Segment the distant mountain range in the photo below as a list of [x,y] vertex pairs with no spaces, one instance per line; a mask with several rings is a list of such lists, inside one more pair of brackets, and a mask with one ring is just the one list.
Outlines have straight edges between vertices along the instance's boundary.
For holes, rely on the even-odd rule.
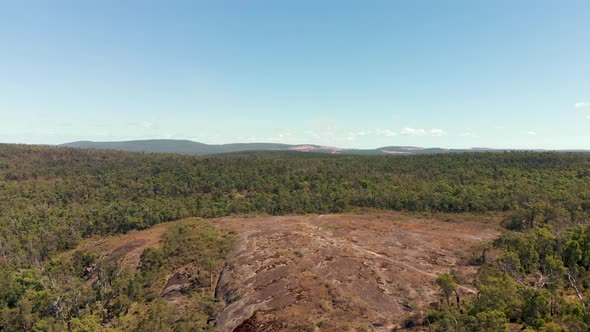
[[[104,142],[82,141],[72,142],[59,145],[59,146],[66,147],[90,149],[105,149],[135,152],[158,153],[174,153],[190,155],[206,155],[250,151],[293,151],[338,154],[375,155],[402,155],[435,154],[459,152],[498,152],[509,151],[509,149],[496,149],[482,148],[460,149],[428,148],[405,146],[389,146],[372,149],[349,149],[330,146],[312,145],[307,144],[301,145],[294,145],[275,143],[238,143],[214,145],[207,144],[186,140],[155,139],[151,140],[140,140],[113,142]],[[590,150],[561,150],[561,152],[590,152]]]

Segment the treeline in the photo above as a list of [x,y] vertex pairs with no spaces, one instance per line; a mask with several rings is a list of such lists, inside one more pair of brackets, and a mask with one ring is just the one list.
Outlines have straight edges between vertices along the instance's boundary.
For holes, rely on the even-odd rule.
[[208,157],[196,157],[167,154],[148,154],[16,145],[0,145],[0,255],[2,263],[23,266],[42,263],[54,253],[73,248],[80,239],[95,234],[109,234],[147,228],[158,223],[191,216],[216,217],[232,214],[287,214],[343,212],[358,208],[369,208],[432,212],[473,213],[500,212],[506,214],[506,225],[513,229],[527,229],[537,225],[570,223],[587,219],[590,211],[590,154],[540,153],[534,152],[478,153],[413,156],[346,156],[285,152],[247,153]]

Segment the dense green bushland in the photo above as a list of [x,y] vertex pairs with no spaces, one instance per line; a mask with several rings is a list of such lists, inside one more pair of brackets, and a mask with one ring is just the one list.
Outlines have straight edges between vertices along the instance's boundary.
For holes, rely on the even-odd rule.
[[496,240],[488,249],[488,257],[476,276],[478,295],[465,302],[451,300],[458,289],[456,283],[461,279],[449,274],[443,274],[436,280],[444,299],[442,308],[430,312],[429,320],[435,331],[507,331],[509,322],[521,328],[543,331],[588,331],[590,327],[590,317],[588,313],[590,290],[590,226],[581,226],[570,228],[562,228],[550,226],[543,226],[530,231],[507,234]]
[[[36,268],[0,269],[0,330],[11,331],[151,331],[155,332],[170,331],[208,331],[214,329],[210,322],[214,320],[218,305],[215,301],[211,285],[213,278],[232,246],[234,237],[231,233],[218,231],[209,221],[188,219],[174,225],[166,232],[161,247],[146,249],[141,256],[139,270],[122,264],[121,255],[117,254],[100,257],[102,253],[76,251],[71,255],[64,255],[51,259]],[[194,276],[181,290],[183,295],[182,306],[174,308],[159,294],[169,278],[179,268],[193,272]]]
[[146,228],[158,223],[190,216],[209,217],[250,213],[281,214],[342,212],[358,207],[431,212],[507,212],[509,226],[516,229],[527,228],[538,224],[572,222],[587,218],[590,211],[590,155],[578,154],[516,152],[512,153],[485,153],[398,157],[378,156],[338,156],[295,153],[255,153],[209,157],[197,157],[11,145],[0,145],[0,256],[11,263],[21,265],[44,261],[54,252],[72,248],[81,238],[96,234],[107,234]]
[[[572,264],[573,256],[563,254],[575,250],[565,244],[578,239],[568,233],[588,220],[590,211],[590,154],[521,152],[499,153],[476,153],[410,156],[345,156],[280,152],[246,153],[205,157],[196,157],[167,154],[148,154],[0,144],[0,284],[13,286],[0,289],[0,307],[6,313],[3,324],[9,324],[15,309],[35,304],[30,290],[45,290],[46,286],[38,284],[55,254],[75,247],[83,237],[120,233],[190,216],[215,217],[231,214],[284,214],[341,212],[361,208],[389,209],[435,213],[491,213],[503,215],[506,228],[516,231],[514,237],[504,237],[495,247],[511,258],[518,257],[520,265],[512,262],[519,275],[512,275],[496,262],[487,263],[481,271],[492,275],[481,280],[513,280],[521,300],[530,294],[520,289],[538,272],[546,276],[544,268],[552,264],[567,270],[569,274],[560,274],[562,289],[573,289],[569,278],[576,278],[576,285],[582,294],[586,289],[585,281],[590,253],[581,248],[575,269]],[[546,316],[534,312],[535,321],[526,318],[534,314],[519,303],[509,310],[502,308],[470,310],[471,316],[484,321],[496,321],[500,317],[538,327]],[[542,251],[532,245],[540,229],[553,236],[552,251]],[[84,307],[78,302],[69,316],[55,319],[70,322]],[[514,251],[523,245],[533,246],[527,255]],[[23,316],[17,322],[31,322],[32,318]],[[541,294],[549,286],[536,287]],[[521,236],[522,243],[509,245]],[[512,318],[512,309],[522,313]],[[103,322],[111,318],[99,317]]]

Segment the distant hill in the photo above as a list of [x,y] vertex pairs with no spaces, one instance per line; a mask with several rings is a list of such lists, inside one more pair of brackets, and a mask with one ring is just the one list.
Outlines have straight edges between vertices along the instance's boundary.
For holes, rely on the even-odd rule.
[[193,155],[200,155],[226,153],[245,151],[258,150],[264,151],[271,150],[287,150],[290,145],[270,143],[238,143],[234,144],[212,145],[186,140],[153,139],[155,140],[140,140],[113,142],[104,142],[82,141],[66,143],[59,146],[90,149],[106,149],[127,151],[134,152],[163,153],[175,153]]
[[[92,149],[102,149],[117,150],[135,152],[158,153],[174,153],[190,155],[204,155],[250,151],[293,151],[338,154],[377,155],[402,155],[435,154],[465,152],[497,152],[510,151],[506,149],[475,148],[467,149],[458,149],[428,148],[408,146],[389,146],[372,149],[353,149],[307,144],[294,145],[275,143],[243,143],[221,144],[217,145],[213,144],[207,144],[186,140],[158,139],[152,139],[150,140],[139,140],[112,142],[79,141],[62,144],[59,146],[66,147]],[[590,152],[587,150],[564,150],[561,152]]]

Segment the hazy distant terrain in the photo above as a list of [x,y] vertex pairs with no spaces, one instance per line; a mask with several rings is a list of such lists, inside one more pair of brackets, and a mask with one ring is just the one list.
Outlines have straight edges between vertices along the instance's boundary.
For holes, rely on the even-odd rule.
[[[372,149],[351,149],[329,146],[306,144],[293,145],[276,143],[243,143],[221,144],[207,144],[186,140],[158,139],[151,140],[139,140],[112,142],[79,141],[66,143],[59,146],[90,149],[106,149],[136,152],[159,153],[174,153],[190,155],[203,155],[227,153],[247,151],[292,151],[326,153],[341,154],[376,155],[402,155],[435,154],[459,152],[486,152],[493,151],[497,152],[508,151],[510,149],[498,149],[482,148],[460,149],[429,148],[406,146],[389,146]],[[581,150],[561,150],[564,152],[589,152]]]
[[216,144],[207,144],[186,140],[173,140],[163,139],[161,140],[141,140],[114,142],[103,142],[81,141],[62,144],[61,146],[68,147],[98,149],[108,149],[135,152],[162,153],[175,153],[191,155],[202,155],[250,151],[291,151],[346,154],[382,155],[391,154],[423,154],[444,153],[456,151],[469,151],[467,150],[450,150],[438,148],[429,148],[394,146],[383,147],[374,149],[349,149],[337,147],[306,144],[293,145],[276,143],[248,143]]

